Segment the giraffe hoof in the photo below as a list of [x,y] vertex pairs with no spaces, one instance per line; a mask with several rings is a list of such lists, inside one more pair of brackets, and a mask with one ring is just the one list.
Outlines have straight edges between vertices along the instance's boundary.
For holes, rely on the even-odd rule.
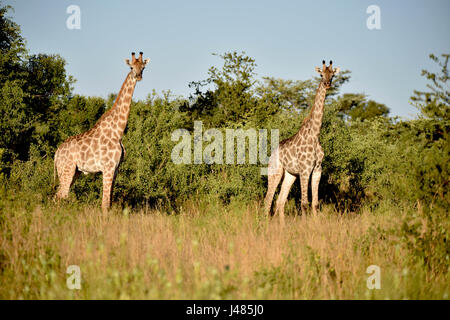
[[315,216],[318,212],[319,210],[319,205],[317,205],[313,206],[313,208],[312,212]]
[[302,215],[306,215],[308,211],[308,205],[304,204],[303,205],[302,203],[301,208]]

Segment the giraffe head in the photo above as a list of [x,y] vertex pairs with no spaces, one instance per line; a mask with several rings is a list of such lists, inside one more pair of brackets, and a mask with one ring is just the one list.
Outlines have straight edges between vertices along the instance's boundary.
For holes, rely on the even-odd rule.
[[131,71],[133,77],[138,81],[142,80],[142,75],[143,71],[150,60],[149,58],[143,60],[143,52],[140,52],[139,58],[136,58],[134,52],[132,52],[132,60],[127,59],[125,60],[126,64],[130,67]]
[[326,64],[324,59],[322,62],[322,68],[318,67],[316,67],[316,72],[318,72],[322,78],[321,82],[325,85],[326,88],[330,88],[333,77],[339,73],[340,72],[340,68],[338,67],[334,69],[332,67],[332,61],[330,61],[330,63],[328,67],[327,68]]

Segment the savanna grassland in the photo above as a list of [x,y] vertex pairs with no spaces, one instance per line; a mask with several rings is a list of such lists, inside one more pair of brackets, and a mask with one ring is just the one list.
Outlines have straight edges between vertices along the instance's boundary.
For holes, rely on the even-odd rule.
[[[225,207],[207,203],[189,203],[177,214],[156,210],[124,210],[115,208],[106,216],[96,207],[84,205],[38,206],[27,208],[12,202],[15,206],[5,212],[1,226],[0,250],[3,254],[1,295],[2,299],[285,299],[448,299],[449,280],[446,274],[434,274],[419,264],[411,264],[411,252],[401,237],[395,233],[404,216],[413,213],[386,207],[375,211],[365,210],[358,214],[341,214],[328,207],[315,216],[288,216],[284,226],[275,219],[266,219],[256,202],[248,205],[232,204]],[[82,282],[80,290],[68,290],[66,268],[70,265],[80,265]],[[365,284],[369,276],[366,272],[367,266],[378,265],[381,271],[381,289],[369,290]]]
[[[58,183],[53,174],[53,158],[58,145],[70,136],[86,131],[113,105],[116,95],[112,93],[107,99],[73,94],[74,78],[66,73],[66,61],[59,55],[29,54],[19,26],[7,16],[10,8],[0,6],[0,299],[448,299],[450,292],[449,200],[450,164],[450,101],[448,87],[448,54],[430,55],[435,69],[421,72],[428,82],[427,91],[413,91],[409,103],[417,112],[416,119],[404,120],[390,116],[390,108],[359,93],[343,93],[341,86],[351,80],[351,71],[342,67],[326,97],[320,139],[325,154],[319,191],[320,209],[317,215],[300,215],[300,185],[295,183],[290,193],[285,224],[280,224],[278,217],[266,217],[261,208],[267,185],[267,176],[261,175],[262,164],[193,163],[191,154],[187,163],[174,163],[172,151],[180,142],[172,133],[183,128],[192,147],[196,121],[201,121],[203,133],[210,128],[225,135],[227,129],[278,131],[280,141],[296,133],[310,110],[320,78],[292,80],[255,76],[256,61],[242,52],[227,52],[216,57],[223,65],[210,67],[207,79],[191,82],[192,95],[188,97],[175,96],[169,91],[158,94],[152,91],[145,100],[133,101],[123,142],[127,153],[115,181],[112,209],[105,215],[100,209],[102,179],[100,174],[82,175],[74,182],[68,199],[57,203],[53,201]],[[72,265],[80,266],[81,290],[69,290],[67,268]],[[380,267],[380,289],[369,290],[367,268],[373,265]],[[203,148],[209,147],[208,141],[204,139]],[[142,77],[152,76],[149,69]]]

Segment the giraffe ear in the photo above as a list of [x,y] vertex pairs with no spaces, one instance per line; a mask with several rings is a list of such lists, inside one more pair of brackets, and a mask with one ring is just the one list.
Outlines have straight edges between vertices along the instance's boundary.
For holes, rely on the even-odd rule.
[[315,71],[320,74],[322,73],[322,68],[319,67],[315,67]]
[[129,59],[125,59],[125,63],[129,66],[131,66],[130,61]]
[[144,65],[146,65],[150,62],[150,58],[148,58],[144,60]]
[[340,68],[338,67],[333,70],[334,75],[336,75],[340,72]]

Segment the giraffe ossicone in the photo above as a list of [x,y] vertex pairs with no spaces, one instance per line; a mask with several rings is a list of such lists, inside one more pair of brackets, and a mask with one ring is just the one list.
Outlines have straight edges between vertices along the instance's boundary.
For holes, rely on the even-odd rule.
[[326,92],[331,86],[332,78],[340,72],[340,68],[332,68],[332,60],[328,67],[323,59],[322,66],[314,69],[320,74],[321,78],[316,94],[314,103],[309,114],[304,120],[299,131],[293,136],[280,142],[278,148],[273,151],[269,160],[268,177],[268,188],[265,199],[265,212],[268,216],[270,212],[274,195],[280,181],[284,177],[280,192],[276,202],[275,214],[279,214],[281,220],[284,221],[284,209],[288,194],[298,175],[300,177],[301,191],[301,206],[302,214],[306,214],[308,206],[308,185],[311,176],[312,200],[312,205],[313,213],[316,213],[318,209],[318,188],[321,176],[324,153],[319,141],[319,137],[322,121]]
[[112,108],[102,115],[101,117],[91,129],[83,133],[70,137],[59,146],[55,154],[54,161],[54,168],[55,180],[57,173],[59,180],[59,188],[56,194],[56,199],[66,198],[69,193],[70,187],[80,172],[87,174],[91,173],[102,172],[103,178],[103,188],[102,207],[103,211],[107,211],[111,204],[111,199],[114,181],[118,172],[119,166],[125,155],[125,150],[122,144],[122,139],[128,120],[133,93],[137,82],[142,80],[142,73],[150,59],[143,60],[143,54],[141,51],[137,59],[133,51],[131,62],[128,58],[124,61],[131,69],[122,85],[118,95]]

